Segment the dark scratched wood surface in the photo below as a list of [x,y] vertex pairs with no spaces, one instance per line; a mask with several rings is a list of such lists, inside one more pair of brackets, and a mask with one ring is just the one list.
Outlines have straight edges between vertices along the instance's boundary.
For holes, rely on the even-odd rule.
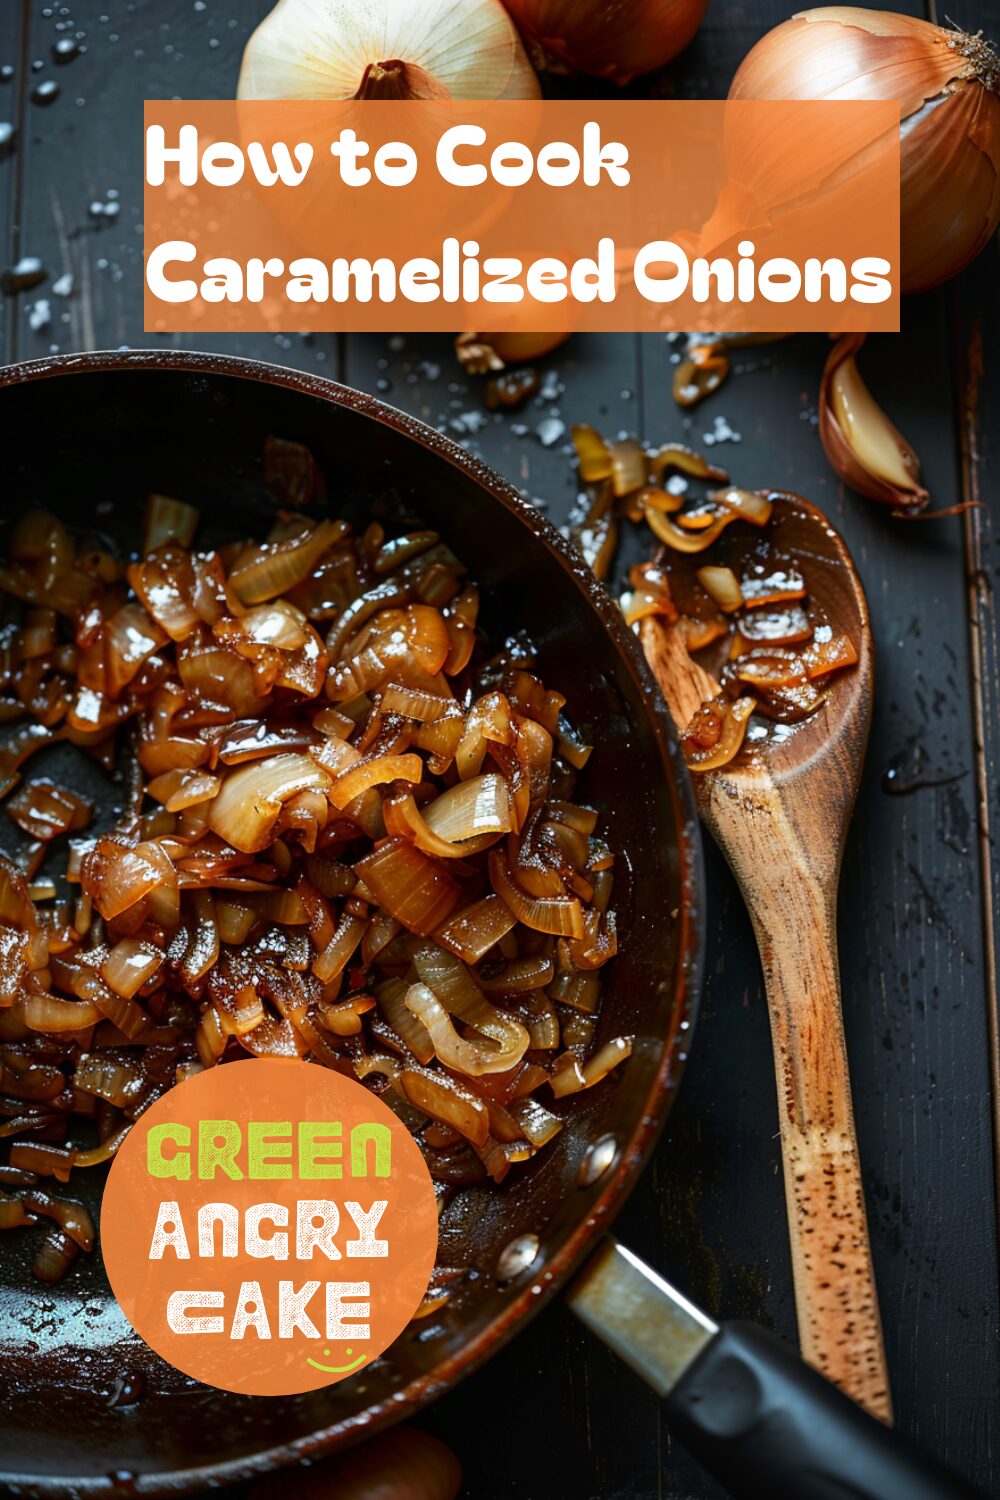
[[[685,419],[670,401],[671,346],[659,336],[581,336],[544,364],[545,394],[522,413],[484,419],[479,390],[458,373],[446,338],[207,336],[199,344],[314,370],[357,385],[448,429],[564,520],[576,495],[562,424],[578,419],[659,441],[680,436],[701,447],[721,423],[740,438],[711,446],[741,484],[793,487],[826,508],[851,544],[871,602],[877,657],[876,713],[867,767],[842,878],[840,932],[846,1026],[875,1257],[898,1422],[993,1494],[1000,1493],[1000,1363],[994,1138],[996,1095],[996,937],[992,915],[1000,883],[991,830],[1000,825],[1000,669],[993,594],[1000,577],[998,474],[1000,470],[1000,254],[995,243],[953,287],[907,302],[902,334],[871,341],[864,370],[899,426],[918,447],[937,504],[978,497],[983,507],[964,518],[904,526],[842,487],[826,466],[816,433],[816,396],[825,340],[808,336],[754,352],[719,394]],[[18,133],[0,163],[0,228],[9,265],[25,254],[43,258],[48,281],[4,304],[5,358],[144,343],[141,306],[141,99],[231,95],[242,47],[268,0],[0,0],[0,112]],[[751,1317],[795,1337],[767,1017],[750,926],[722,861],[710,847],[707,979],[696,1043],[681,1094],[654,1161],[619,1223],[623,1238],[717,1315]],[[555,1306],[477,1377],[441,1401],[424,1420],[459,1451],[472,1497],[706,1500],[720,1492],[671,1441],[653,1396]],[[652,87],[665,94],[721,96],[747,47],[793,8],[777,0],[713,0],[696,44]],[[960,0],[954,21],[1000,37],[999,0]],[[52,48],[59,36],[78,36],[81,54],[57,65]],[[60,86],[47,105],[31,96],[45,79]],[[67,271],[74,277],[69,297],[52,289]]]

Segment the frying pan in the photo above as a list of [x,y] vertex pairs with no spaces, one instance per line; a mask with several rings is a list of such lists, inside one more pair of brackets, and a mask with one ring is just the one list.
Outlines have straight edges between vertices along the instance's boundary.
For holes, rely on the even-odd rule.
[[[333,512],[360,520],[381,508],[441,531],[481,586],[483,627],[493,640],[526,629],[536,645],[541,673],[568,696],[568,712],[596,745],[578,790],[596,807],[618,856],[616,887],[621,950],[605,985],[600,1038],[635,1032],[635,1053],[608,1081],[576,1099],[554,1144],[497,1188],[464,1190],[442,1217],[438,1263],[465,1269],[449,1302],[353,1379],[294,1398],[250,1399],[198,1385],[163,1363],[133,1334],[112,1297],[96,1252],[53,1289],[31,1278],[32,1232],[5,1234],[0,1250],[1,1481],[38,1496],[174,1495],[228,1483],[348,1444],[416,1411],[484,1361],[553,1296],[599,1240],[642,1169],[674,1096],[694,1017],[700,969],[702,896],[699,834],[688,777],[665,709],[614,603],[549,524],[505,482],[445,437],[364,395],[302,373],[215,355],[129,352],[61,357],[0,370],[0,426],[6,470],[0,533],[28,503],[42,503],[80,530],[130,550],[140,545],[145,494],[154,489],[199,505],[209,542],[261,532],[273,510],[259,467],[263,438],[270,433],[307,444],[322,465]],[[605,1240],[573,1294],[574,1308],[670,1400],[677,1428],[726,1481],[750,1494],[930,1498],[961,1492],[758,1330],[714,1326],[626,1252]],[[96,802],[95,827],[112,823],[124,788],[67,746],[55,745],[34,758],[30,771],[76,785]],[[99,1204],[97,1175],[72,1189]],[[0,840],[10,849],[16,831],[2,826]]]

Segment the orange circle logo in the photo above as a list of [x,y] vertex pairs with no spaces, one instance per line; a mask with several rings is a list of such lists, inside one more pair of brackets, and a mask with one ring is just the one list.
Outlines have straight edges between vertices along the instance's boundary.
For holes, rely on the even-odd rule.
[[403,1123],[379,1099],[354,1080],[310,1063],[258,1058],[205,1070],[171,1090],[140,1116],[116,1156],[105,1189],[101,1221],[104,1260],[112,1288],[128,1320],[149,1346],[185,1374],[222,1389],[252,1395],[288,1395],[336,1383],[379,1356],[410,1321],[426,1290],[437,1249],[437,1206],[432,1181],[419,1149]]

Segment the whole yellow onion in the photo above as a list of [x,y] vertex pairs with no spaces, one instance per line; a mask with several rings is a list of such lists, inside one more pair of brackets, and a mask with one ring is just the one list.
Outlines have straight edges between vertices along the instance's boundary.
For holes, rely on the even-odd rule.
[[792,99],[899,100],[901,120],[901,287],[904,293],[926,289],[948,279],[978,254],[1000,224],[1000,63],[992,46],[982,39],[905,15],[848,7],[829,7],[799,13],[764,36],[743,61],[730,88],[730,99]]
[[621,85],[672,60],[692,40],[704,13],[706,0],[504,0],[526,39],[539,51],[543,64],[606,79]]
[[538,81],[513,24],[499,0],[280,0],[247,42],[237,90],[239,99],[512,99],[540,97]]

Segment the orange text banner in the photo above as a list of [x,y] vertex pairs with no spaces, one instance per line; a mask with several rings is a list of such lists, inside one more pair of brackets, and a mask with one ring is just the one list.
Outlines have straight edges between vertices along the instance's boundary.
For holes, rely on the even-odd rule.
[[147,332],[553,329],[632,330],[892,331],[898,328],[899,186],[898,108],[894,103],[847,101],[514,101],[471,103],[436,101],[147,101],[145,111],[145,325]]

